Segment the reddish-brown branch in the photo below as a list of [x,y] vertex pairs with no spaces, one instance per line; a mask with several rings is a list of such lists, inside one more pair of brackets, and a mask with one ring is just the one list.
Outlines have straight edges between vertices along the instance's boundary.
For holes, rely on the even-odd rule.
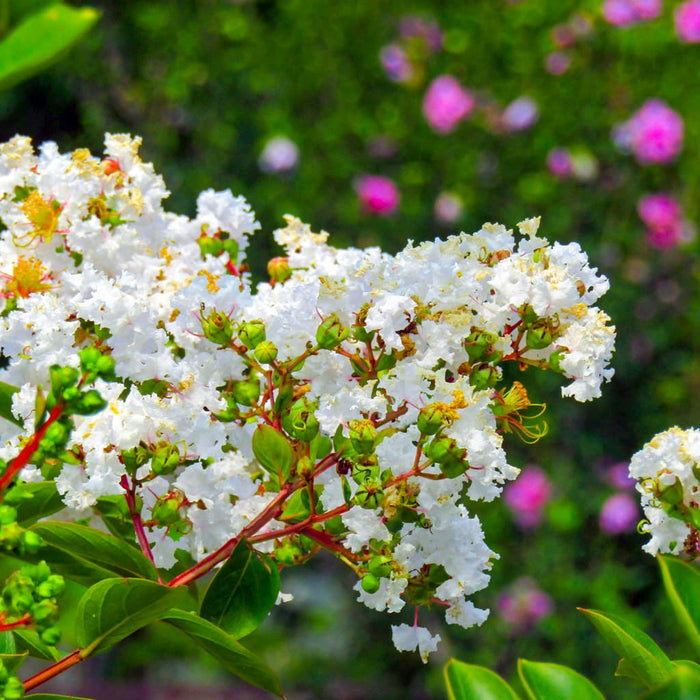
[[84,657],[81,656],[81,650],[76,650],[59,661],[24,681],[24,687],[25,691],[31,690],[65,671],[71,667],[82,661]]
[[22,617],[15,621],[10,623],[0,622],[0,631],[7,631],[21,627],[25,627],[30,625],[34,622],[32,616],[28,613],[22,616]]
[[37,450],[40,442],[48,429],[61,415],[64,409],[63,404],[57,404],[51,411],[47,419],[37,431],[35,432],[16,458],[9,464],[5,472],[0,478],[0,501],[3,493],[21,470],[27,465]]

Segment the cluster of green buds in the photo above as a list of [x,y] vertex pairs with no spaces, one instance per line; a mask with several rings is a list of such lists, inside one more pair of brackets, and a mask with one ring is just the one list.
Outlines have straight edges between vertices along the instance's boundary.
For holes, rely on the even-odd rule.
[[296,535],[295,535],[276,540],[273,555],[276,562],[282,566],[287,567],[295,566],[304,563],[309,557],[312,551],[311,541],[307,537]]
[[151,473],[153,477],[171,474],[180,466],[189,463],[187,456],[187,446],[184,441],[172,443],[167,440],[161,440],[155,443],[148,443],[141,441],[138,446],[122,451],[121,460],[127,473],[133,477],[139,468],[150,462]]
[[5,625],[20,622],[27,626],[32,625],[44,643],[55,647],[60,637],[60,631],[57,625],[59,610],[57,600],[65,590],[65,582],[62,576],[52,573],[50,567],[42,560],[38,564],[24,566],[9,576],[5,581],[0,602],[0,615]]
[[470,384],[478,390],[493,388],[501,378],[498,364],[502,358],[502,353],[496,348],[496,344],[499,339],[497,335],[472,327],[470,334],[464,339],[462,344],[469,357],[469,366],[468,371]]
[[21,527],[17,521],[18,513],[16,509],[12,506],[4,504],[0,506],[0,545],[5,551],[16,553],[20,555],[30,554],[36,554],[43,545],[43,542],[40,536],[34,532]]
[[238,260],[239,250],[238,243],[231,237],[229,233],[220,229],[209,236],[208,225],[202,225],[200,235],[197,240],[202,258],[205,259],[209,254],[213,257],[218,257],[225,253],[227,253],[232,264],[236,265]]
[[419,412],[417,419],[417,426],[422,435],[422,449],[424,454],[432,463],[437,465],[444,476],[452,478],[461,475],[469,468],[466,449],[459,447],[454,439],[444,435],[444,429],[450,426],[458,416],[456,408],[463,404],[457,396],[453,405],[437,402],[426,405]]
[[4,661],[0,658],[0,697],[4,700],[18,700],[25,695],[24,686],[22,682],[8,667]]

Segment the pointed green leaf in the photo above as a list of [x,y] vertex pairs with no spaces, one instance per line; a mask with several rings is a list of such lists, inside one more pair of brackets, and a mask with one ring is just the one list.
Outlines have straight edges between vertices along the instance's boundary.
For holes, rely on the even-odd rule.
[[45,518],[64,508],[64,504],[61,496],[58,492],[54,481],[46,481],[33,483],[19,483],[10,490],[5,497],[3,503],[13,506],[17,509],[17,522],[24,527],[28,527],[40,519]]
[[172,610],[163,615],[163,620],[181,630],[232,673],[250,684],[268,691],[278,696],[283,697],[279,680],[275,674],[264,662],[221,629],[193,613],[179,610]]
[[574,698],[578,700],[605,700],[603,696],[593,683],[577,672],[570,668],[559,664],[534,662],[523,659],[518,659],[518,673],[530,700],[570,700]]
[[74,8],[57,3],[27,17],[0,42],[0,89],[7,89],[15,84],[32,76],[55,61],[70,48],[91,28],[98,18],[98,11],[88,7]]
[[282,484],[289,477],[294,460],[294,453],[290,444],[283,434],[268,425],[260,425],[254,432],[252,440],[252,448],[256,458],[265,469],[272,474],[278,475]]
[[239,639],[256,629],[267,616],[274,605],[279,592],[279,572],[273,561],[268,557],[252,549],[242,540],[236,547],[230,557],[212,580],[204,595],[200,610],[200,616],[224,630],[234,638]]
[[626,674],[636,671],[636,678],[649,687],[654,687],[666,681],[673,669],[671,662],[665,654],[647,634],[630,623],[615,615],[595,610],[578,609],[592,622],[609,645],[622,657],[629,663],[625,664]]
[[[157,572],[153,563],[136,548],[113,536],[90,527],[57,521],[41,521],[30,528],[39,535],[49,547],[41,550],[40,554],[55,571],[79,583],[91,578],[92,574],[107,571],[106,576],[100,574],[99,578],[110,578],[115,576],[147,578],[153,580],[157,580]],[[80,571],[80,578],[76,577],[70,567],[76,563],[83,567]]]
[[55,646],[51,646],[42,641],[37,632],[29,629],[15,629],[14,633],[18,650],[25,650],[31,657],[55,662],[62,658],[62,654],[57,650]]
[[519,700],[517,694],[500,676],[486,668],[451,659],[444,667],[444,673],[449,700]]
[[0,654],[0,659],[9,673],[17,675],[15,674],[19,668],[26,659],[29,653],[25,652],[18,654]]
[[0,654],[16,654],[16,649],[15,640],[13,635],[11,631],[4,631],[0,633]]
[[[1,417],[21,428],[23,427],[23,422],[16,417],[12,412],[12,400],[15,393],[20,389],[4,382],[0,382],[0,417]],[[3,44],[0,41],[0,46]]]
[[85,657],[105,650],[144,626],[161,618],[163,614],[182,601],[187,596],[187,589],[180,587],[171,588],[148,580],[129,578],[114,578],[101,581],[87,590],[79,602],[76,612],[76,635],[79,645],[82,649],[81,656]]
[[658,559],[665,589],[681,627],[690,641],[696,653],[700,656],[700,574],[695,567],[675,558],[658,556]]
[[697,700],[700,696],[700,666],[691,661],[679,661],[674,663],[674,669],[668,681],[662,685],[652,690],[643,696],[644,700]]

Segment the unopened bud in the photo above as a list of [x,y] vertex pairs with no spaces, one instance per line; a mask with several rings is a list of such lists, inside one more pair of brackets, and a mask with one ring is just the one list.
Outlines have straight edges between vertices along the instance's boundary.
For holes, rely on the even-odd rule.
[[373,453],[376,445],[378,435],[377,430],[371,420],[355,420],[350,423],[348,432],[351,444],[357,453],[364,455],[368,455]]
[[271,364],[276,360],[278,353],[278,349],[272,341],[265,340],[256,347],[254,353],[257,360],[262,364]]
[[323,349],[333,349],[342,343],[349,335],[349,329],[341,323],[338,317],[334,313],[322,321],[316,332],[316,339],[319,346]]
[[250,380],[235,382],[232,387],[231,394],[238,404],[251,407],[256,404],[260,396],[260,385],[256,378]]
[[270,260],[267,265],[267,270],[271,280],[277,283],[283,283],[293,275],[289,263],[288,258],[284,257],[275,257]]
[[370,594],[376,593],[380,587],[380,582],[379,578],[375,575],[371,573],[367,573],[362,577],[361,582],[361,586],[364,591]]
[[238,338],[243,345],[249,350],[256,348],[261,342],[265,341],[265,327],[262,320],[254,320],[248,322],[242,323],[237,332]]
[[217,258],[223,251],[223,242],[220,238],[207,236],[205,233],[202,233],[197,240],[202,258],[206,258],[207,254]]
[[210,341],[222,346],[229,346],[233,336],[233,327],[231,322],[227,315],[222,312],[214,310],[205,317],[202,317],[202,327],[204,336]]
[[425,435],[433,435],[437,433],[443,425],[447,425],[447,419],[448,415],[445,410],[445,404],[434,403],[425,406],[420,410],[417,419],[417,426],[420,432]]

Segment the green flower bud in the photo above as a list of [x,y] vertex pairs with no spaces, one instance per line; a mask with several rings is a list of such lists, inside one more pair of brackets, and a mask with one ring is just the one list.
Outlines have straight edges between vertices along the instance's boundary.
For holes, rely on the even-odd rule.
[[249,350],[254,349],[262,342],[266,340],[265,327],[262,320],[254,320],[241,324],[237,332],[239,341]]
[[548,347],[553,341],[553,335],[550,323],[545,319],[544,319],[532,325],[528,330],[526,336],[526,344],[529,349],[542,349]]
[[371,574],[380,577],[388,577],[392,570],[392,557],[387,555],[378,555],[371,558],[368,564],[368,569]]
[[231,395],[238,404],[245,406],[253,406],[257,403],[260,396],[260,386],[257,379],[252,379],[233,383],[231,390]]
[[276,283],[283,283],[293,275],[289,263],[288,258],[282,257],[275,257],[270,260],[267,265],[267,271],[272,281]]
[[254,354],[257,360],[262,364],[270,364],[274,362],[278,354],[278,350],[273,342],[265,340],[256,346]]
[[178,494],[169,493],[158,498],[152,509],[152,518],[162,526],[167,526],[173,524],[182,518],[179,510],[182,504],[182,497]]
[[287,433],[294,438],[307,443],[311,442],[319,432],[319,424],[314,414],[317,407],[315,403],[311,402],[305,398],[301,398],[294,402],[287,413],[282,418],[282,426]]
[[52,574],[47,579],[39,584],[35,590],[36,595],[41,598],[55,598],[60,596],[65,589],[65,581],[62,575]]
[[90,389],[80,396],[75,402],[71,402],[70,409],[73,413],[80,415],[91,415],[100,411],[107,406],[107,401],[101,397],[98,391],[94,389]]
[[22,590],[14,593],[11,597],[11,607],[20,614],[23,614],[28,612],[34,604],[34,598],[31,592],[27,590]]
[[60,396],[63,390],[68,387],[76,385],[78,381],[80,374],[78,369],[70,366],[63,367],[58,365],[52,365],[49,370],[52,390],[56,396]]
[[316,334],[316,339],[319,346],[323,349],[333,349],[342,343],[349,335],[349,329],[342,325],[337,315],[333,314],[323,320],[318,328]]
[[153,456],[151,462],[151,470],[154,474],[159,475],[169,474],[175,471],[181,462],[181,456],[177,444],[164,443],[157,446],[153,452]]
[[470,362],[483,361],[490,361],[490,356],[494,354],[493,345],[498,339],[498,335],[475,329],[463,340],[463,345],[469,356]]
[[16,676],[10,676],[7,680],[4,688],[2,692],[2,697],[6,700],[19,700],[24,697],[25,692],[23,682]]
[[206,259],[207,254],[217,258],[223,251],[223,242],[220,238],[207,236],[206,233],[202,233],[197,240],[202,258]]
[[29,554],[36,554],[44,545],[43,539],[36,533],[30,530],[25,530],[21,535],[20,539],[22,551]]
[[350,423],[348,433],[352,446],[358,454],[365,455],[373,454],[376,444],[378,435],[377,430],[371,420],[355,420]]
[[39,628],[49,626],[58,618],[58,605],[49,598],[46,598],[37,602],[32,606],[31,613],[33,619]]
[[47,644],[51,646],[55,646],[60,639],[61,634],[60,629],[56,626],[52,626],[42,631],[40,635],[42,641]]
[[362,577],[361,582],[361,586],[364,591],[370,594],[375,593],[379,590],[380,586],[380,582],[379,578],[375,575],[371,573],[367,573]]
[[424,406],[420,411],[417,418],[417,426],[420,432],[425,435],[435,435],[443,426],[448,424],[448,420],[450,420],[450,415],[445,404],[435,403]]
[[81,390],[76,386],[69,386],[61,392],[60,396],[63,401],[67,403],[73,402],[77,400],[81,397]]
[[361,507],[367,509],[374,509],[381,505],[385,496],[382,484],[379,480],[368,478],[363,483],[357,490],[353,498],[354,502]]
[[500,379],[498,369],[492,365],[485,363],[481,363],[473,367],[469,377],[470,384],[477,390],[481,390],[493,388]]
[[226,314],[214,310],[205,317],[202,317],[202,327],[204,336],[209,340],[214,343],[224,347],[228,347],[233,337],[233,326],[230,320]]
[[17,510],[13,507],[5,505],[0,505],[0,524],[5,525],[11,524],[16,522],[17,518]]

